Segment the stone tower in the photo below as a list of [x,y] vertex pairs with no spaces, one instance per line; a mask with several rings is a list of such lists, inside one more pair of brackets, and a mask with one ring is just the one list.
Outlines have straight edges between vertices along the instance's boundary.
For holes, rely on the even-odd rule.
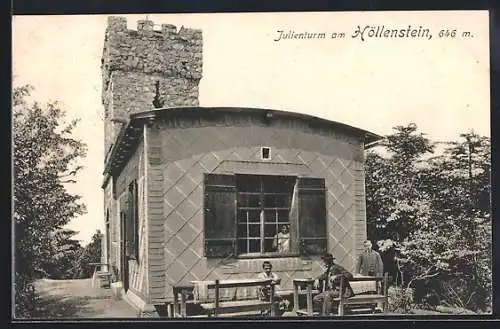
[[101,62],[102,78],[102,100],[105,110],[105,153],[109,152],[119,131],[131,113],[150,110],[154,108],[153,103],[154,98],[166,107],[198,106],[199,82],[202,76],[202,30],[191,29],[181,27],[178,31],[175,25],[161,24],[161,30],[154,29],[154,23],[149,20],[138,20],[137,30],[128,30],[126,18],[110,16],[108,19]]

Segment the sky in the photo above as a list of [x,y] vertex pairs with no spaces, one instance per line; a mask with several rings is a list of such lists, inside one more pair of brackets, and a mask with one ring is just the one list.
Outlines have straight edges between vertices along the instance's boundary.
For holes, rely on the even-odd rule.
[[[358,127],[381,135],[390,134],[394,126],[414,123],[434,141],[458,140],[459,134],[471,130],[490,137],[489,24],[487,11],[450,12],[322,12],[300,13],[151,14],[147,17],[159,25],[165,23],[203,30],[203,77],[200,82],[200,106],[233,106],[270,108],[308,114]],[[32,84],[35,88],[31,98],[42,103],[56,99],[66,111],[69,119],[78,118],[82,119],[73,134],[88,144],[88,153],[77,183],[68,189],[82,196],[89,212],[74,219],[68,226],[80,232],[76,237],[86,243],[95,231],[104,228],[103,192],[100,187],[103,179],[104,157],[103,107],[101,103],[101,75],[100,66],[107,15],[91,15],[49,16],[13,16],[13,86]],[[371,29],[406,29],[429,29],[432,37],[384,38],[369,37]],[[325,33],[325,39],[278,39],[279,31],[299,33]],[[147,15],[119,15],[127,18],[129,29],[136,29],[137,21]],[[456,31],[455,37],[439,36],[441,30]],[[345,38],[332,38],[332,33],[345,33]],[[352,37],[359,26],[363,36]]]

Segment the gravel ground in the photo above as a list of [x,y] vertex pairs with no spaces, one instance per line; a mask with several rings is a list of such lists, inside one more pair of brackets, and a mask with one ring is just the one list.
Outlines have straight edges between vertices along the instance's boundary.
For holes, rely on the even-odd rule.
[[91,279],[69,280],[55,280],[43,279],[36,282],[35,286],[38,297],[36,318],[50,319],[59,318],[137,318],[138,312],[123,300],[118,300],[114,299],[110,289],[91,287]]

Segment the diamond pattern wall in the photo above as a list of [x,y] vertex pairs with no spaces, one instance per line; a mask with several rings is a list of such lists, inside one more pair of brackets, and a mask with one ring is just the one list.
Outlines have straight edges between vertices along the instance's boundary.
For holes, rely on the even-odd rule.
[[[238,164],[242,161],[260,162],[260,146],[271,146],[272,163],[288,164],[304,168],[309,175],[325,178],[328,191],[327,196],[328,245],[338,262],[353,271],[356,250],[355,233],[355,220],[364,222],[365,218],[356,218],[356,207],[364,207],[355,202],[354,195],[364,191],[355,191],[357,176],[356,169],[360,167],[360,145],[354,141],[338,140],[331,137],[293,129],[259,126],[232,127],[228,126],[170,129],[160,126],[161,152],[161,169],[163,176],[163,182],[165,258],[165,298],[172,298],[171,285],[188,282],[194,280],[220,279],[256,276],[261,270],[262,259],[250,260],[210,260],[203,257],[203,173],[230,171],[238,172]],[[298,258],[272,258],[272,262],[275,270],[282,279],[281,289],[291,289],[291,279],[299,277],[314,277],[322,271],[319,260],[306,260]],[[248,296],[254,293],[253,289],[240,289],[236,294],[242,296]],[[232,290],[227,292],[227,298],[232,296],[236,293]]]

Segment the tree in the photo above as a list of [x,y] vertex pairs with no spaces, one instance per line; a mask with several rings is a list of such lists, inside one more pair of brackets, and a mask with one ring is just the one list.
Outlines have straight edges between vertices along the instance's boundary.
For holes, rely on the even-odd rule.
[[101,247],[102,239],[103,235],[100,230],[96,230],[92,237],[91,241],[82,249],[78,257],[75,262],[76,266],[74,273],[76,278],[90,278],[93,273],[93,268],[88,264],[95,263],[101,263]]
[[75,271],[77,270],[77,266],[76,262],[83,249],[78,240],[72,239],[78,232],[68,229],[61,229],[50,233],[51,238],[51,242],[46,252],[51,257],[45,257],[43,258],[49,262],[40,264],[46,277],[53,279],[68,279],[75,278]]
[[13,97],[13,133],[14,213],[15,263],[16,317],[29,316],[29,308],[32,304],[33,290],[32,282],[38,272],[44,272],[43,265],[49,262],[52,233],[61,229],[74,217],[85,212],[85,207],[80,200],[80,196],[68,193],[65,186],[74,182],[74,178],[81,168],[79,161],[86,156],[86,145],[72,136],[72,132],[78,121],[74,120],[65,125],[64,121],[65,114],[57,102],[48,103],[43,107],[36,103],[30,103],[27,99],[33,89],[30,85],[14,88]]
[[432,210],[421,229],[413,233],[401,246],[400,251],[406,268],[411,270],[417,278],[425,273],[427,277],[434,276],[444,283],[442,294],[450,301],[459,306],[475,309],[486,309],[491,302],[491,228],[490,205],[490,140],[470,132],[460,135],[460,140],[447,143],[443,153],[429,160],[429,166],[423,169],[420,176],[423,186],[426,190]]
[[366,180],[368,237],[377,241],[386,266],[390,259],[396,259],[396,267],[388,270],[396,273],[400,284],[409,287],[426,285],[422,291],[432,289],[438,291],[445,301],[463,307],[483,310],[491,301],[491,228],[490,209],[490,145],[489,138],[479,136],[471,132],[461,135],[458,141],[444,143],[445,149],[435,156],[434,151],[439,143],[432,143],[422,134],[418,134],[415,125],[395,127],[396,132],[388,136],[382,145],[386,152],[370,152],[367,157],[367,176]]
[[395,132],[385,138],[381,144],[385,149],[387,155],[383,156],[373,151],[368,153],[366,163],[367,173],[366,183],[368,230],[371,234],[371,239],[376,240],[391,239],[399,242],[418,226],[418,219],[428,205],[420,203],[422,191],[416,187],[420,184],[419,167],[423,158],[433,152],[435,146],[421,133],[417,133],[417,127],[413,123],[406,126],[398,126],[394,128]]

